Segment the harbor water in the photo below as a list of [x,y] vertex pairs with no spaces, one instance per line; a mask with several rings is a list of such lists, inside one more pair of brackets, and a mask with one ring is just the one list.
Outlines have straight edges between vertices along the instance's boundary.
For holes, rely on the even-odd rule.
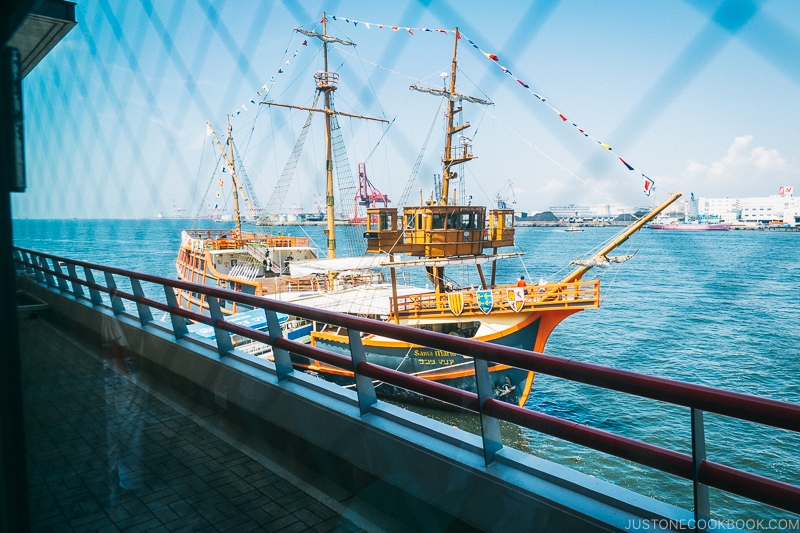
[[[601,308],[582,311],[564,321],[553,333],[545,351],[551,355],[800,404],[800,233],[763,231],[684,232],[643,229],[613,254],[636,254],[631,260],[606,270],[592,269],[586,277],[601,278]],[[210,221],[155,219],[149,220],[14,220],[14,245],[38,251],[173,278],[182,228],[223,227]],[[527,408],[685,453],[691,453],[689,410],[538,374]],[[528,430],[510,429],[504,432],[505,444],[686,509],[692,509],[692,483]],[[706,441],[710,460],[800,486],[800,435],[706,413]],[[496,282],[513,283],[522,273],[530,280],[557,280],[575,266],[568,264],[617,234],[620,228],[587,228],[582,232],[566,232],[560,228],[517,228],[517,246],[523,257],[499,262]],[[800,518],[711,489],[711,506],[713,517],[746,529],[767,529],[768,521]],[[325,244],[322,226],[259,228],[249,225],[245,228],[309,237],[317,244]],[[475,421],[454,415],[427,413],[453,424],[468,426]],[[464,284],[475,283],[474,273],[452,272],[451,277],[463,276]]]

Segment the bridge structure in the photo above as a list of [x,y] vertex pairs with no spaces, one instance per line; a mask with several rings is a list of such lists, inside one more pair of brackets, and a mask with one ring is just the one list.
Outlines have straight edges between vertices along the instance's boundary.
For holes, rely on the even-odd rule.
[[[405,523],[405,527],[437,531],[437,525],[458,523],[464,530],[627,531],[634,529],[731,529],[712,518],[709,487],[800,515],[800,487],[709,460],[706,454],[704,413],[708,412],[794,432],[800,431],[800,406],[793,404],[505,347],[291,304],[14,247],[13,252],[20,290],[53,316],[88,338],[108,338],[109,323],[127,339],[127,346],[140,357],[141,366],[153,379],[190,397],[202,399],[235,424],[260,428],[259,438],[284,450],[295,464],[313,469],[355,492],[368,480],[380,480],[387,494],[383,504],[395,525],[409,519],[413,508],[426,508],[425,516],[439,516],[426,528]],[[494,398],[486,361],[497,362],[593,386],[684,407],[691,436],[690,455],[509,404]],[[549,435],[682,478],[693,489],[693,509],[682,509],[503,445],[500,428],[501,421]],[[476,371],[477,394],[444,386],[374,364],[366,359],[361,342],[362,333],[370,333],[473,357]],[[476,414],[480,421],[480,434],[468,433],[380,400],[375,386],[383,381]],[[350,341],[350,355],[337,354],[282,337],[278,312],[346,328]],[[291,353],[336,366],[354,375],[355,387],[341,387],[293,369]],[[255,330],[226,321],[219,307],[230,301],[264,311],[268,330]],[[185,289],[204,294],[210,303],[210,315],[201,315],[177,306],[175,289]],[[236,348],[236,340],[248,339],[271,347],[273,361],[258,357]],[[213,327],[213,340],[189,332],[187,320]],[[166,321],[156,320],[154,313],[162,313]]]

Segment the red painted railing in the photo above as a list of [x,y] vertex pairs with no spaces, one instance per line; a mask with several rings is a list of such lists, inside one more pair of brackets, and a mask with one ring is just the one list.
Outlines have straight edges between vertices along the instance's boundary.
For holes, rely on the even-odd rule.
[[[216,329],[219,354],[223,358],[233,349],[228,332],[272,345],[279,379],[292,371],[289,352],[305,356],[355,373],[359,403],[364,414],[376,400],[371,378],[471,410],[481,415],[485,456],[489,464],[502,444],[494,440],[492,428],[502,420],[663,471],[692,481],[695,489],[695,515],[706,518],[709,513],[707,487],[713,487],[776,507],[800,514],[800,487],[709,461],[705,458],[702,413],[706,411],[800,433],[800,405],[620,370],[423,330],[305,307],[216,288],[58,257],[15,247],[14,255],[20,271],[32,275],[41,283],[96,306],[102,304],[100,293],[109,294],[114,314],[124,313],[123,299],[135,303],[142,326],[152,321],[151,308],[171,313],[176,339],[188,333],[183,318],[211,325]],[[692,415],[693,454],[686,454],[498,401],[488,389],[485,361],[489,360],[569,380],[690,408]],[[174,289],[183,289],[205,294],[212,303],[222,299],[265,310],[267,318],[279,312],[345,328],[350,332],[352,358],[280,337],[280,330],[271,329],[272,335],[226,322],[216,306],[212,305],[211,316],[190,312],[175,305]],[[360,331],[469,356],[475,358],[478,395],[422,379],[368,362],[360,344]],[[167,303],[147,298],[142,291],[140,281],[164,287]],[[130,280],[133,294],[117,289],[114,275]],[[104,273],[106,285],[94,282],[94,271]],[[84,270],[84,278],[77,276],[77,267]],[[89,299],[84,295],[83,288],[89,289]],[[65,264],[69,273],[62,272]]]

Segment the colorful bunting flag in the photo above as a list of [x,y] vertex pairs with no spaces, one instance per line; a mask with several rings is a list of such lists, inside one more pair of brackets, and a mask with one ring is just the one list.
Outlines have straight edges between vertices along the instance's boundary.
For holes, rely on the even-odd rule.
[[[487,52],[482,49],[474,42],[459,32],[458,39],[465,39],[476,49],[500,68],[503,73],[512,76],[516,82],[526,89],[535,97],[556,113],[562,121],[567,122],[568,120],[566,116],[547,103],[547,99],[531,90],[529,84],[518,78],[514,77],[510,70],[499,63],[499,57],[495,54]],[[603,148],[613,153],[611,146],[596,139],[583,129],[579,127],[576,123],[572,123],[581,134],[596,141]],[[339,18],[332,16],[333,20],[343,20],[348,23],[352,22],[356,26],[362,22],[369,30],[371,25],[379,28],[383,28],[383,24],[369,23],[365,22]],[[448,34],[448,30],[440,29],[418,28],[420,31],[440,33],[446,35]],[[414,35],[412,28],[397,26],[387,26],[394,30],[405,29],[410,35]],[[619,155],[615,154],[624,165],[630,170],[634,170],[634,167],[628,163]],[[649,196],[649,186],[646,185],[646,191]],[[645,178],[652,185],[652,180]],[[304,40],[303,45],[307,44]]]
[[648,196],[650,196],[651,192],[655,187],[654,185],[654,181],[646,176],[647,175],[641,174],[644,179],[644,193]]

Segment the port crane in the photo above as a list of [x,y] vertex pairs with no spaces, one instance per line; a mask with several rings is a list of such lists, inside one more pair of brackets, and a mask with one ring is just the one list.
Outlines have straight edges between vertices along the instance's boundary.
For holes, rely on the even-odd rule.
[[511,205],[516,204],[516,200],[514,195],[513,184],[509,178],[501,188],[495,195],[494,200],[498,209],[505,209],[509,208],[508,204],[509,196],[505,191],[508,190],[510,194],[511,200]]
[[359,216],[358,207],[363,206],[369,208],[377,207],[377,203],[382,203],[383,207],[387,207],[390,202],[388,195],[382,193],[368,180],[366,169],[366,164],[363,162],[358,162],[358,188],[354,200],[354,206],[353,217],[350,222],[357,223],[362,223],[366,220],[364,216]]

